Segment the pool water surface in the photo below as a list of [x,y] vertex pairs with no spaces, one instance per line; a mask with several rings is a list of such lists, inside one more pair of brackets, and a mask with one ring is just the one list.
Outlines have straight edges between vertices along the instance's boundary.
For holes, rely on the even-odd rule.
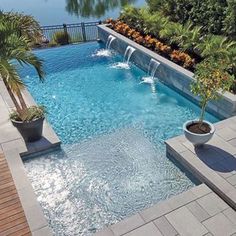
[[[182,125],[187,120],[197,118],[201,109],[160,82],[155,85],[155,93],[149,84],[140,83],[142,78],[146,73],[134,65],[130,65],[130,69],[120,69],[113,65],[123,60],[121,56],[115,53],[109,57],[99,56],[95,53],[104,46],[95,42],[36,51],[37,55],[45,61],[45,68],[47,75],[44,83],[39,82],[33,70],[25,68],[21,73],[37,103],[45,105],[48,111],[47,118],[63,143],[62,150],[26,161],[25,166],[41,205],[51,227],[56,235],[90,235],[107,225],[115,223],[120,220],[154,204],[185,191],[196,184],[172,162],[166,157],[164,141],[174,136],[182,134]],[[205,118],[212,122],[217,122],[217,118],[207,113]]]

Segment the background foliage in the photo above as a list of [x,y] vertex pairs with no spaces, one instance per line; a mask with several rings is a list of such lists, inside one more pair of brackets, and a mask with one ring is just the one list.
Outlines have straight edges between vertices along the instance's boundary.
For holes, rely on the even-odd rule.
[[199,25],[203,27],[204,32],[208,33],[221,34],[229,36],[235,39],[236,35],[236,0],[203,0],[199,1],[193,0],[147,0],[147,2],[151,11],[158,11],[162,12],[165,16],[169,16],[171,20],[183,24],[189,21],[195,25]]

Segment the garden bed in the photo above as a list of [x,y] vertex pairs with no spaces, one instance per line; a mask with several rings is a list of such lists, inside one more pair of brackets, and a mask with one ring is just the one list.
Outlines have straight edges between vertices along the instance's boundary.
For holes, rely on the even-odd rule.
[[200,60],[200,58],[196,56],[195,58],[187,53],[183,52],[180,50],[175,46],[165,44],[162,40],[152,36],[139,31],[136,29],[131,27],[127,24],[119,20],[108,19],[106,22],[108,27],[132,40],[137,43],[157,53],[162,56],[187,69],[193,72],[194,72],[196,64],[196,62]]

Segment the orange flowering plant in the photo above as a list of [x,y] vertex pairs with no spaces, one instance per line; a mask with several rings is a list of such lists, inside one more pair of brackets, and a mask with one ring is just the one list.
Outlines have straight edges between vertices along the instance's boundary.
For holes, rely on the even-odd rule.
[[195,60],[188,55],[187,53],[179,51],[180,50],[173,50],[170,56],[171,58],[171,60],[175,61],[173,62],[178,62],[182,64],[184,68],[190,68],[195,64]]
[[209,57],[197,65],[195,75],[194,74],[195,82],[191,86],[191,90],[193,94],[200,97],[201,112],[199,120],[200,127],[203,121],[207,104],[211,100],[215,100],[221,97],[220,93],[224,93],[225,91],[229,90],[234,81],[234,77],[228,73],[226,63],[222,60],[217,60],[211,57]]

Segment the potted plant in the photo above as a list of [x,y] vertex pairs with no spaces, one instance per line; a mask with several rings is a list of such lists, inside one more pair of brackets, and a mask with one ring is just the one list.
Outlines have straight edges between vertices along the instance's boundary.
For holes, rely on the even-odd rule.
[[205,143],[209,141],[212,137],[215,131],[214,125],[204,119],[206,109],[207,105],[210,100],[215,100],[220,98],[222,93],[229,90],[234,80],[233,76],[228,73],[225,61],[223,60],[217,60],[214,58],[207,58],[202,62],[197,65],[195,75],[195,80],[191,87],[191,91],[192,91],[194,95],[199,96],[200,100],[201,111],[199,119],[195,120],[187,121],[183,126],[185,136],[192,144],[196,145],[200,145]]
[[43,107],[39,106],[40,107],[34,106],[28,107],[22,94],[22,90],[25,88],[25,84],[21,79],[17,70],[19,66],[28,65],[33,66],[36,70],[40,79],[43,80],[44,76],[44,73],[41,60],[32,52],[31,48],[39,34],[37,30],[40,30],[38,23],[30,16],[26,16],[16,13],[4,13],[0,12],[0,23],[1,21],[0,30],[0,77],[3,81],[14,104],[16,110],[9,116],[14,126],[18,128],[19,131],[22,135],[25,141],[36,141],[42,136],[42,132],[44,116],[45,112]]

